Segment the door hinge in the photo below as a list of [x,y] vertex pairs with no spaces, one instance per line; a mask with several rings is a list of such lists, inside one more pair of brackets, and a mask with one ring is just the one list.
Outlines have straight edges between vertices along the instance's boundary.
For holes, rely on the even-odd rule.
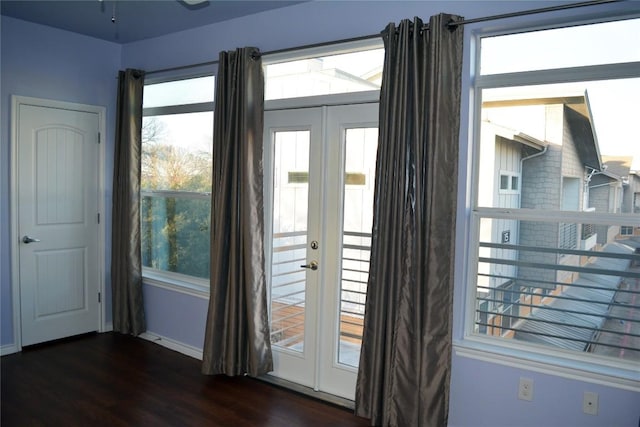
[[101,294],[102,293],[98,292],[98,303],[101,303]]
[[97,141],[99,145],[101,142],[101,134],[102,133],[98,132],[98,139]]
[[97,213],[97,223],[100,224],[100,213]]

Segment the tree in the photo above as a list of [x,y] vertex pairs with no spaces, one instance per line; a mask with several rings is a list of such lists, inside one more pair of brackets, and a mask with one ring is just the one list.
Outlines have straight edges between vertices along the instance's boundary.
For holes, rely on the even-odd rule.
[[154,193],[143,196],[141,217],[143,265],[154,268],[201,277],[209,277],[209,262],[210,198],[202,199],[202,193],[211,193],[211,154],[204,151],[192,151],[178,145],[166,143],[166,130],[162,122],[153,116],[143,121],[142,136],[142,167],[141,186],[143,191],[153,191]]

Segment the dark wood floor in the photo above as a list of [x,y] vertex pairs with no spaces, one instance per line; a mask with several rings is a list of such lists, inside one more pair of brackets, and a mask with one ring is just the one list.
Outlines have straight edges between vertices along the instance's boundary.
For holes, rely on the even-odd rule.
[[353,415],[350,411],[247,377],[205,376],[200,374],[201,362],[144,340],[108,332],[46,345],[1,358],[1,415],[0,422],[3,427],[16,426],[283,426],[367,426],[369,421]]

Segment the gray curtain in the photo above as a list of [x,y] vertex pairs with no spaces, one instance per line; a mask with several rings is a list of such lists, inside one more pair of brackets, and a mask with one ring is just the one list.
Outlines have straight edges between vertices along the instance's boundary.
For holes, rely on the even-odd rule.
[[451,330],[455,225],[456,209],[459,116],[462,52],[462,28],[448,29],[446,24],[457,16],[439,15],[430,18],[429,29],[422,31],[423,23],[420,19],[404,20],[397,27],[392,22],[382,33],[386,50],[380,102],[380,126],[374,202],[374,214],[371,256],[363,335],[356,394],[356,414],[371,419],[372,425],[417,426],[443,426],[447,425],[451,353]]
[[203,355],[203,373],[258,376],[273,370],[269,332],[264,253],[263,176],[262,154],[263,150],[264,82],[259,49],[249,47],[220,53],[216,89],[216,103],[214,115],[212,199],[211,226],[211,288]]
[[113,322],[113,329],[118,332],[137,335],[146,330],[142,291],[140,239],[140,192],[142,107],[144,71],[128,69],[119,73],[119,78],[114,160],[112,229],[111,275]]

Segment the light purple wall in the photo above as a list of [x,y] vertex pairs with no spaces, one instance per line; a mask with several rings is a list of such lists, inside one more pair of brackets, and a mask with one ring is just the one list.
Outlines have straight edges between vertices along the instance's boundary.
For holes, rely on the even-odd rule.
[[204,337],[208,300],[176,292],[155,286],[144,285],[143,292],[145,311],[148,331],[163,337],[170,338],[179,342],[198,349],[203,349]]
[[[111,196],[114,121],[117,90],[117,72],[120,66],[121,52],[120,45],[3,16],[1,20],[1,73],[0,108],[1,112],[0,175],[0,287],[1,315],[0,345],[14,344],[11,286],[9,184],[10,146],[10,121],[11,95],[19,95],[107,107],[105,144],[106,142],[105,177],[106,195],[104,216],[107,227],[107,248],[110,248]],[[110,320],[110,292],[107,292],[107,312]]]
[[[453,427],[469,426],[478,427],[579,427],[592,427],[617,426],[638,427],[640,420],[640,395],[636,392],[620,390],[602,386],[476,360],[464,357],[456,357],[453,361],[452,379],[451,383],[449,425]],[[584,414],[582,408],[584,391],[594,392],[599,395],[599,412],[596,416]],[[532,401],[517,400],[517,389],[520,377],[530,378],[534,380]]]

